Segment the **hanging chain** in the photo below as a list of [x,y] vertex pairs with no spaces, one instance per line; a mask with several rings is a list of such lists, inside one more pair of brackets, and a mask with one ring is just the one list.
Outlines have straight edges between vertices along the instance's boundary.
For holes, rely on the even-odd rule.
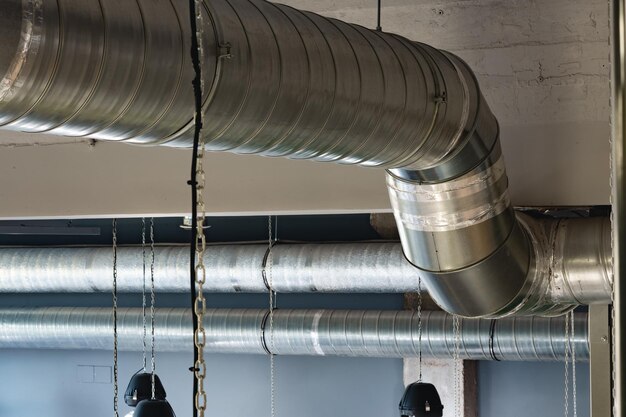
[[567,417],[569,416],[569,377],[570,355],[570,322],[567,314],[565,317],[565,354],[564,377],[564,416]]
[[272,249],[274,243],[272,235],[272,217],[271,214],[268,218],[268,247],[267,270],[269,301],[270,352],[270,405],[271,417],[275,417],[275,365],[274,342],[274,320],[275,298],[275,292],[273,286],[273,277],[272,273],[273,257],[273,253]]
[[571,311],[570,316],[571,321],[570,325],[571,329],[571,339],[570,346],[572,366],[572,384],[573,416],[577,417],[577,392],[576,369],[576,360],[575,337],[575,330],[574,321],[575,317],[574,315],[574,311]]
[[195,397],[195,409],[200,417],[203,417],[207,406],[207,398],[204,386],[204,380],[206,376],[206,365],[204,357],[204,348],[206,344],[206,334],[203,322],[206,309],[206,300],[203,293],[203,286],[206,281],[206,270],[204,262],[204,256],[206,248],[206,238],[204,234],[204,228],[206,209],[203,199],[203,192],[205,185],[205,172],[203,168],[204,151],[204,138],[200,131],[202,124],[202,109],[197,100],[201,99],[204,83],[200,68],[204,55],[202,42],[203,36],[202,7],[203,9],[203,0],[194,0],[195,24],[194,38],[197,43],[196,51],[198,60],[196,69],[198,76],[199,85],[196,90],[196,109],[195,116],[198,139],[197,153],[195,161],[196,165],[195,173],[196,179],[195,187],[197,216],[196,221],[196,239],[195,243],[196,255],[195,274],[196,296],[194,303],[194,313],[196,317],[197,323],[194,333],[194,342],[196,349],[197,360],[194,365],[194,371],[197,384],[197,391]]
[[142,233],[141,237],[142,241],[142,275],[143,279],[142,284],[142,314],[143,336],[142,340],[143,352],[143,371],[146,372],[147,368],[147,336],[146,299],[146,224],[145,219],[146,218],[142,217]]
[[418,277],[418,287],[417,291],[418,301],[417,307],[418,329],[418,382],[422,382],[422,368],[423,370],[422,361],[422,296],[421,281],[421,277]]
[[113,359],[114,363],[113,370],[113,379],[114,377],[113,385],[114,399],[113,397],[114,416],[119,417],[118,402],[118,342],[117,319],[117,221],[115,218],[112,223],[113,269],[113,287],[112,291],[113,309]]
[[454,394],[455,416],[462,417],[461,396],[463,392],[463,385],[464,376],[462,360],[460,359],[461,337],[461,320],[459,316],[453,314],[454,353],[453,355],[454,361]]
[[155,260],[154,218],[150,218],[150,282],[151,280],[150,295],[151,299],[150,304],[151,334],[151,389],[152,399],[156,399],[155,390],[155,374],[156,370],[155,351],[155,297]]
[[206,334],[203,322],[206,309],[206,300],[203,293],[203,286],[206,281],[206,270],[204,262],[204,256],[206,248],[206,238],[204,234],[205,206],[202,197],[202,192],[205,182],[205,177],[202,165],[202,159],[204,155],[203,144],[198,148],[197,169],[198,181],[196,186],[198,198],[197,202],[198,212],[197,222],[196,263],[195,267],[196,285],[196,298],[194,304],[194,311],[197,321],[197,326],[194,333],[194,341],[197,353],[197,359],[194,365],[198,388],[195,399],[195,406],[199,416],[203,417],[207,404],[207,398],[204,386],[204,380],[206,376],[206,364],[204,358],[204,347],[206,343]]

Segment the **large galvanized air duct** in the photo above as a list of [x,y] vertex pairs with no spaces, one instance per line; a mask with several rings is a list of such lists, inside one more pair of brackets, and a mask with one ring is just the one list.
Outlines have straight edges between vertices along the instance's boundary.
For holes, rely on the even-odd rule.
[[[403,259],[401,244],[390,242],[348,242],[344,243],[279,243],[272,248],[272,275],[273,287],[277,292],[401,293],[417,291],[419,271]],[[545,246],[551,251],[543,257],[552,260],[547,281],[540,303],[550,306],[556,303],[575,304],[611,303],[610,247],[608,223],[605,219],[570,219],[557,222],[549,221],[555,245]],[[22,247],[0,249],[0,293],[80,292],[110,292],[112,271],[111,247]],[[210,244],[205,254],[208,279],[204,289],[214,292],[267,292],[267,283],[263,273],[267,262],[267,244]],[[167,245],[155,247],[155,278],[157,290],[165,292],[188,292],[188,249],[184,246]],[[142,251],[140,247],[119,247],[117,260],[118,292],[142,292]]]
[[[544,230],[530,219],[519,222],[511,206],[497,123],[482,96],[474,75],[464,62],[452,54],[391,34],[383,33],[260,0],[205,0],[203,32],[205,88],[204,107],[207,150],[342,163],[387,169],[389,191],[406,258],[419,269],[433,298],[446,310],[464,316],[502,316],[514,313],[557,314],[569,308],[569,304],[546,304],[545,290],[550,284],[550,259],[545,257]],[[192,68],[188,58],[189,38],[185,0],[0,0],[0,77],[0,125],[7,129],[87,137],[138,144],[189,147],[191,143],[193,104],[191,93]]]
[[[326,355],[388,357],[417,357],[419,341],[417,313],[408,311],[302,310],[277,310],[274,315],[273,336],[269,335],[268,311],[263,309],[225,309],[221,310],[208,310],[204,320],[207,336],[206,353],[242,353],[263,354],[269,351],[281,355]],[[71,349],[112,349],[112,314],[109,308],[39,308],[34,310],[18,309],[0,309],[0,348]],[[527,317],[513,317],[498,320],[466,319],[461,321],[461,339],[460,358],[465,359],[488,360],[564,360],[566,347],[565,317],[551,318]],[[156,313],[156,346],[158,351],[186,351],[192,331],[189,311],[185,309],[158,309]],[[423,317],[422,347],[424,356],[438,358],[454,358],[455,338],[451,316],[443,312],[425,311]],[[142,326],[141,309],[123,309],[118,312],[119,347],[123,350],[142,351]],[[576,313],[572,343],[578,360],[587,361],[589,353],[586,313]]]

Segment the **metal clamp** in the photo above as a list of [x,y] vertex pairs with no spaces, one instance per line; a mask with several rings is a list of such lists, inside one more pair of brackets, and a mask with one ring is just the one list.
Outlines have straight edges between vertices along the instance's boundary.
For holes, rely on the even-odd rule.
[[492,319],[490,324],[489,337],[489,353],[492,360],[496,361],[500,361],[496,354],[494,346],[495,345],[494,340],[496,324],[497,324],[497,320],[496,319]]
[[231,59],[232,57],[231,49],[232,47],[230,43],[228,42],[220,42],[218,45],[218,59]]
[[[268,320],[272,312],[268,309],[265,313],[261,323],[261,336],[260,334],[262,348],[268,355],[274,355],[274,353],[270,350],[266,340],[265,333],[266,335],[266,328]],[[273,310],[275,311],[278,309],[274,308]]]
[[271,248],[278,244],[278,240],[274,240],[270,245],[269,244],[264,255],[262,263],[262,269],[261,271],[263,282],[265,286],[268,291],[272,291],[267,278],[267,273],[266,269],[269,256]]

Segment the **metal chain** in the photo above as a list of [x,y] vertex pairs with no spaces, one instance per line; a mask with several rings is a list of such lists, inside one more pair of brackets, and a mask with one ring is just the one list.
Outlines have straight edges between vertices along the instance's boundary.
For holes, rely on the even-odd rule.
[[[195,163],[196,165],[195,174],[196,180],[193,191],[196,196],[196,238],[194,243],[196,254],[195,274],[196,296],[193,309],[196,317],[196,327],[194,331],[194,341],[197,357],[194,367],[194,375],[196,379],[197,387],[195,399],[195,409],[199,417],[203,417],[207,406],[207,397],[204,388],[204,380],[206,376],[206,363],[204,359],[204,347],[206,343],[206,332],[204,328],[204,315],[206,311],[206,301],[203,287],[206,280],[206,269],[204,263],[204,253],[206,249],[206,238],[204,234],[204,225],[206,213],[206,209],[202,195],[205,184],[205,175],[203,166],[204,154],[204,137],[200,131],[202,124],[202,109],[196,104],[195,120],[198,133],[198,145]],[[203,0],[194,0],[195,17],[195,29],[194,37],[197,43],[198,62],[197,73],[201,73],[200,69],[204,58],[204,50],[202,42],[203,30],[202,14]],[[204,79],[201,74],[199,78],[200,83],[199,90],[195,92],[201,96],[204,88]]]
[[571,332],[571,341],[570,346],[572,366],[572,384],[573,416],[577,417],[577,392],[576,369],[576,360],[575,337],[575,330],[574,321],[575,317],[574,315],[574,311],[571,311],[570,316],[571,324],[570,322]]
[[[205,185],[205,172],[203,168],[204,151],[204,137],[200,132],[197,150],[195,175],[196,175],[195,191],[197,198],[196,204],[197,214],[195,250],[196,248],[195,274],[196,298],[194,302],[194,312],[197,322],[197,326],[194,330],[194,341],[197,357],[194,367],[194,372],[197,383],[197,390],[195,398],[195,408],[199,417],[203,417],[207,406],[207,397],[204,386],[204,380],[206,376],[206,365],[204,357],[204,348],[206,344],[206,334],[203,321],[206,310],[206,300],[203,294],[203,286],[206,281],[206,270],[204,262],[204,256],[206,248],[206,238],[204,232],[206,209],[203,199],[203,192]],[[203,20],[202,16],[203,0],[194,0],[196,30],[194,36],[197,42],[198,64],[198,71],[203,61],[204,52],[203,43]],[[196,128],[200,130],[202,123],[202,111],[196,106],[195,120],[197,124]],[[204,90],[204,79],[201,74],[199,78],[200,83],[199,94]]]
[[150,279],[151,283],[150,294],[151,301],[150,306],[151,330],[151,389],[152,399],[156,399],[155,390],[155,374],[156,370],[155,351],[155,297],[155,250],[154,227],[154,218],[150,218]]
[[112,291],[113,309],[113,363],[113,392],[114,396],[113,400],[114,416],[119,417],[118,402],[118,342],[117,319],[117,220],[113,218],[112,229],[113,264],[113,287]]
[[267,269],[269,301],[270,354],[270,411],[271,417],[275,417],[275,365],[274,342],[274,320],[275,298],[275,293],[273,287],[273,277],[272,273],[273,259],[273,253],[272,222],[272,217],[271,214],[268,218],[268,246]]
[[569,377],[570,355],[570,323],[569,318],[566,314],[565,321],[565,354],[564,377],[564,416],[567,417],[569,416]]
[[422,368],[423,370],[422,361],[422,300],[421,277],[418,277],[418,286],[417,290],[418,302],[417,306],[418,328],[418,382],[422,382]]
[[142,241],[142,269],[143,273],[142,275],[143,279],[142,284],[142,314],[143,336],[142,340],[143,350],[143,371],[146,372],[147,368],[147,336],[146,301],[146,226],[145,217],[142,217],[142,233],[141,237]]
[[454,394],[455,416],[462,417],[461,404],[461,395],[463,391],[462,386],[463,377],[462,362],[460,358],[461,336],[461,330],[460,317],[454,314],[453,319],[454,349],[453,358],[454,356]]

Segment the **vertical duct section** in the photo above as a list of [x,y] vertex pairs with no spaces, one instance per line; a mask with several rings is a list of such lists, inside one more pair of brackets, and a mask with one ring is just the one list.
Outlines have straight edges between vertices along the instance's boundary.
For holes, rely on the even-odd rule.
[[[555,314],[569,309],[570,304],[540,305],[550,284],[550,268],[530,220],[518,221],[507,196],[507,179],[499,143],[499,126],[482,96],[474,75],[464,62],[454,55],[404,38],[260,0],[213,0],[204,2],[204,129],[207,150],[350,164],[388,169],[388,184],[406,258],[419,269],[433,297],[446,311],[465,316],[500,316],[516,313]],[[191,147],[193,106],[189,85],[193,75],[188,61],[189,39],[185,0],[0,0],[3,12],[0,16],[0,126],[7,129],[87,137],[148,145]]]

